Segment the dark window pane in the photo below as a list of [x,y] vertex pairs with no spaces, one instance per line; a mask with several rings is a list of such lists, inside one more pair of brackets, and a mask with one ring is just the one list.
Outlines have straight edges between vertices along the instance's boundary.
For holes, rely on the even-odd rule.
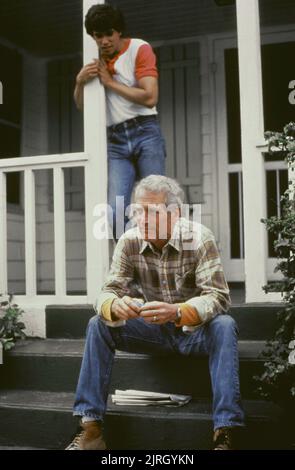
[[[267,218],[278,215],[277,214],[278,209],[277,204],[277,183],[276,170],[266,171],[267,193]],[[276,255],[275,254],[273,246],[275,239],[274,235],[272,233],[268,233],[268,250],[270,258]]]
[[15,124],[20,124],[21,120],[22,80],[22,60],[20,54],[14,49],[5,47],[0,44],[0,59],[1,63],[0,74],[0,78],[3,88],[3,103],[0,107],[0,119],[4,119]]
[[237,49],[229,49],[225,51],[225,63],[226,85],[226,95],[227,117],[228,157],[228,163],[241,163],[241,138],[240,134],[241,130],[240,119],[240,110],[239,87],[238,57]]
[[[12,158],[20,156],[20,129],[6,125],[0,123],[0,158]],[[0,108],[1,110],[1,105]]]
[[[14,127],[11,127],[0,123],[0,158],[10,158],[19,157],[20,151],[20,130]],[[7,202],[14,204],[20,204],[20,175],[19,171],[14,173],[7,173]]]
[[230,173],[229,175],[230,213],[230,229],[231,237],[230,244],[231,258],[242,258],[241,253],[242,249],[240,241],[241,230],[240,223],[240,210],[241,210],[239,202],[239,173]]
[[[271,170],[266,172],[267,190],[267,217],[277,216],[280,214],[281,206],[280,200],[282,196],[286,190],[288,186],[288,170]],[[270,257],[276,257],[275,251],[273,246],[276,238],[272,233],[268,233],[268,249]]]
[[295,56],[295,42],[287,42],[289,43],[273,44],[262,46],[262,62],[263,84],[263,97],[264,107],[265,129],[280,131],[287,122],[294,121],[294,105],[290,105],[288,98],[290,91],[288,87],[289,83],[294,77],[294,65],[291,58]]
[[281,197],[288,188],[288,170],[280,170],[279,173],[280,191],[280,192]]
[[277,215],[277,185],[276,174],[276,170],[269,170],[271,171],[267,171],[267,217],[269,217]]
[[7,173],[7,203],[15,204],[19,205],[20,203],[20,173],[18,172],[14,172],[10,173]]
[[79,56],[75,58],[64,58],[50,61],[47,68],[48,78],[48,97],[47,101],[48,115],[48,126],[49,146],[48,150],[50,154],[77,152],[83,151],[84,147],[83,122],[83,113],[78,110],[73,99],[73,93],[76,76],[82,65],[82,58]]
[[[290,91],[288,87],[290,82],[294,77],[293,68],[295,68],[291,59],[295,54],[295,42],[287,42],[287,43],[263,45],[261,49],[263,92],[265,130],[281,131],[284,125],[289,122],[294,120],[294,105],[290,104],[288,99]],[[229,163],[236,163],[241,162],[241,137],[240,114],[239,82],[238,65],[238,54],[237,49],[227,49],[225,53],[226,93],[227,115],[228,139],[228,159]],[[275,160],[282,160],[282,155],[276,154]],[[266,160],[275,158],[266,156]]]

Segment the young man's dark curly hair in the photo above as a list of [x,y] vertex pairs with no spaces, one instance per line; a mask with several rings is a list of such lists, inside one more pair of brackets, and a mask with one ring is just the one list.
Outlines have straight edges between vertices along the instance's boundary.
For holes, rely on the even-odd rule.
[[92,37],[94,32],[103,33],[111,30],[115,30],[123,35],[125,30],[125,23],[124,18],[120,10],[116,7],[105,3],[106,4],[93,5],[88,11],[85,18],[85,27],[88,34]]

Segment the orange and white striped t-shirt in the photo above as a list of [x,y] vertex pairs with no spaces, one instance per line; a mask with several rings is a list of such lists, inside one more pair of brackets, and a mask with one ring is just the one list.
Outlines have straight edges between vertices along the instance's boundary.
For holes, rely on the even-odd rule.
[[[156,65],[156,58],[151,46],[146,42],[140,39],[129,39],[126,43],[125,47],[113,58],[107,62],[108,69],[115,80],[130,87],[136,86],[139,79],[148,76],[158,77],[158,73]],[[119,95],[111,90],[106,89],[107,115],[107,126],[117,124],[140,115],[152,115],[157,114],[156,107],[151,108],[138,104],[132,102]]]

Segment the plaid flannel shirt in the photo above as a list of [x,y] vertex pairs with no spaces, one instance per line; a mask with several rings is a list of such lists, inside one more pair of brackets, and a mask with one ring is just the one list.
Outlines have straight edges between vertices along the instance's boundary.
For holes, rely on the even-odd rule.
[[[99,314],[104,302],[109,299],[126,296],[143,298],[145,302],[152,301],[161,301],[169,303],[186,303],[196,309],[203,323],[210,320],[220,313],[227,311],[230,305],[230,299],[228,286],[224,274],[214,236],[208,228],[200,224],[180,217],[175,225],[171,238],[161,251],[149,242],[142,239],[138,228],[134,227],[123,234],[115,247],[111,268],[109,274],[98,298],[96,306]],[[126,321],[120,320],[113,322],[106,322],[111,326],[121,326]],[[197,327],[182,326],[183,331],[191,331]]]

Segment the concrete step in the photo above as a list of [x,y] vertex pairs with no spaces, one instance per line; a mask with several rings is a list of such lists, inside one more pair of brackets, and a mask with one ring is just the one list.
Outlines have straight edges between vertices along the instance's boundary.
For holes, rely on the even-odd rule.
[[[281,304],[243,304],[231,306],[230,314],[236,319],[240,332],[240,339],[245,340],[265,340],[270,338],[275,330],[277,313],[281,308]],[[84,338],[87,325],[89,320],[95,313],[92,305],[74,305],[70,306],[54,305],[46,306],[46,330],[48,338]]]
[[[168,449],[174,450],[183,449],[211,449],[212,426],[211,405],[209,401],[195,400],[180,408],[148,407],[134,407],[113,405],[109,399],[108,408],[105,420],[105,432],[107,443],[109,449],[155,449],[159,450]],[[75,432],[76,420],[73,419],[71,410],[74,397],[72,393],[59,393],[22,390],[8,391],[2,390],[0,394],[0,420],[2,424],[0,431],[0,445],[56,449],[62,449],[70,442],[71,434]],[[247,429],[243,432],[239,448],[252,449],[286,449],[288,445],[283,437],[282,429],[291,436],[291,429],[280,426],[281,410],[276,406],[270,403],[244,400],[243,404],[247,415]]]
[[[1,367],[0,388],[11,389],[20,389],[69,392],[73,392],[76,387],[84,346],[84,340],[60,340],[49,339],[45,340],[32,340],[20,341],[12,351],[6,354],[4,363]],[[211,397],[211,388],[208,367],[208,360],[205,356],[193,358],[174,354],[167,356],[140,354],[133,354],[117,350],[115,357],[110,390],[111,394],[117,388],[131,388],[144,389],[162,392],[186,393],[196,397]],[[253,398],[255,386],[253,376],[262,370],[263,360],[258,356],[266,343],[262,341],[239,341],[241,390],[243,398]]]

